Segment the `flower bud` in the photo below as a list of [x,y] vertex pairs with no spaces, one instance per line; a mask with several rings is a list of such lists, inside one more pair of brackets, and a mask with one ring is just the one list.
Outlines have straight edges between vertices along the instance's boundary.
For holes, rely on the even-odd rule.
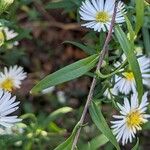
[[3,31],[0,29],[0,46],[2,46],[4,42],[5,38]]
[[13,0],[1,0],[0,3],[0,14],[1,14],[15,1]]

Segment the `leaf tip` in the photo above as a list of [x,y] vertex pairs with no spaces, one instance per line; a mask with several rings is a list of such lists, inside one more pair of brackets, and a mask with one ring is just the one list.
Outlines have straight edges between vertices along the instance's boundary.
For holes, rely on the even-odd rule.
[[29,93],[32,95],[36,95],[38,92],[33,88],[32,88]]

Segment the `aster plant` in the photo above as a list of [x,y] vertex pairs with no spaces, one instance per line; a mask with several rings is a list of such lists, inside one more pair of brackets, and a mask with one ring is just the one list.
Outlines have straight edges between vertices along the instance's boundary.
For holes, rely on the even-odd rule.
[[24,80],[27,76],[26,71],[25,73],[22,67],[18,67],[17,65],[13,66],[8,67],[10,68],[5,67],[4,70],[4,72],[0,72],[0,86],[3,90],[7,91],[11,91],[10,92],[15,89],[20,88],[20,87],[22,80]]
[[10,116],[10,114],[14,112],[19,108],[18,106],[20,102],[15,102],[16,98],[15,96],[11,97],[13,96],[8,92],[4,92],[3,90],[0,90],[0,125],[4,128],[11,128],[14,124],[15,123],[19,122],[22,120],[17,117],[19,116]]
[[[54,73],[48,75],[40,81],[31,89],[30,94],[45,94],[52,94],[57,89],[57,85],[63,84],[74,79],[84,76],[91,78],[91,83],[87,97],[84,101],[85,102],[80,118],[77,122],[70,136],[62,143],[55,148],[55,150],[65,150],[90,149],[94,150],[105,144],[107,144],[118,150],[124,149],[127,145],[136,150],[139,146],[140,136],[137,136],[145,129],[144,125],[148,123],[150,116],[148,108],[149,104],[150,74],[150,58],[149,47],[145,46],[146,42],[144,28],[148,26],[144,21],[146,13],[144,14],[146,8],[149,7],[147,2],[143,0],[131,0],[131,2],[124,2],[120,0],[63,0],[56,2],[49,2],[45,9],[64,8],[65,12],[69,12],[69,16],[77,16],[78,23],[79,23],[77,27],[82,31],[87,33],[84,38],[85,44],[74,41],[65,41],[64,44],[71,44],[79,48],[85,52],[87,57],[62,68]],[[16,96],[13,96],[17,89],[21,88],[22,81],[27,78],[27,73],[25,72],[23,67],[16,65],[7,67],[1,68],[0,77],[0,132],[4,131],[10,131],[17,123],[22,121],[17,115],[11,114],[19,109],[19,102],[16,101]],[[46,131],[42,131],[47,123],[47,119],[51,123],[50,125],[57,130],[53,123],[54,118],[59,114],[60,110],[55,112],[42,122],[41,127],[33,113],[31,117],[34,121],[27,132],[35,127],[33,133],[26,136],[29,140],[32,138],[38,139],[37,136],[47,137],[48,133]],[[20,34],[3,23],[0,26],[0,47],[5,46],[5,43],[13,41],[10,47],[18,46],[19,42],[15,40]],[[80,134],[87,126],[90,127],[94,125],[96,132],[95,138],[91,137],[91,141],[85,143],[84,140],[78,141],[83,138]],[[14,1],[12,0],[2,0],[0,3],[0,14],[4,13]],[[62,90],[57,93],[57,98],[60,104],[66,105],[67,100],[67,96]],[[61,111],[64,113],[70,112],[73,110],[67,107]],[[87,124],[85,120],[87,114],[89,114],[91,120]],[[141,44],[144,48],[137,52],[137,46],[140,46]],[[47,15],[47,12],[42,8],[42,13]],[[105,106],[110,109],[103,111]],[[72,11],[76,11],[74,15],[72,15]],[[30,140],[29,145],[33,142]]]
[[113,115],[113,118],[117,120],[113,121],[111,121],[113,130],[113,132],[116,136],[118,142],[119,141],[121,140],[123,145],[127,144],[129,140],[131,142],[132,142],[136,135],[137,131],[142,130],[142,127],[141,127],[144,123],[148,122],[149,117],[150,119],[150,114],[146,114],[147,107],[149,104],[147,95],[148,93],[146,92],[143,96],[140,104],[139,105],[138,97],[137,93],[132,94],[129,102],[128,98],[124,98],[124,103],[123,105],[117,104],[120,110],[120,114],[122,115]]
[[[86,74],[93,68],[96,68],[95,72],[89,73],[93,78],[84,108],[80,119],[73,131],[71,136],[63,143],[58,146],[55,150],[64,150],[66,149],[71,150],[80,149],[80,144],[77,143],[80,137],[81,129],[84,125],[85,117],[88,110],[89,110],[92,121],[106,138],[117,150],[121,149],[120,144],[122,143],[123,146],[136,140],[137,132],[142,132],[142,125],[148,122],[150,115],[146,112],[149,104],[148,99],[148,93],[150,81],[150,58],[142,51],[138,52],[136,51],[135,42],[138,38],[141,29],[144,24],[144,12],[145,2],[138,0],[130,4],[134,4],[136,8],[133,15],[135,19],[131,22],[131,15],[129,18],[128,15],[129,3],[125,4],[124,2],[115,0],[83,0],[78,7],[78,15],[80,16],[81,26],[88,28],[88,31],[98,37],[98,42],[100,39],[99,50],[96,47],[83,44],[72,41],[66,41],[65,43],[73,44],[86,52],[90,56],[63,68],[47,76],[31,89],[31,93],[38,93],[47,88],[55,86],[71,80]],[[108,104],[108,101],[115,110],[120,112],[120,115],[113,115],[114,120],[111,122],[112,126],[110,126],[110,122],[107,122],[99,106],[104,103]],[[139,143],[138,139],[134,147],[137,148]],[[124,104],[122,100],[122,99],[124,99]],[[91,145],[88,147],[92,148]]]
[[[83,2],[82,3],[79,13],[80,13],[81,17],[81,19],[87,22],[87,23],[82,24],[82,26],[86,26],[85,27],[94,29],[94,31],[96,31],[100,32],[102,29],[105,33],[105,31],[109,31],[113,14],[113,12],[116,0],[111,0],[111,2],[107,0],[108,1],[100,0],[87,0]],[[115,23],[120,24],[124,22],[125,20],[123,16],[126,12],[124,3],[120,1],[119,2],[117,8]]]
[[[115,75],[115,81],[114,90],[116,90],[126,95],[130,93],[131,93],[131,91],[135,93],[136,91],[136,85],[134,76],[132,70],[130,70],[130,65],[127,69],[121,70],[121,74],[119,75]],[[142,55],[137,58],[138,64],[139,62],[140,69],[142,76],[143,85],[146,85],[144,86],[149,87],[150,83],[150,73],[149,75],[150,69],[150,58],[144,55]]]
[[[15,89],[20,88],[20,86],[23,80],[27,77],[27,73],[25,72],[24,71],[23,67],[22,67],[15,65],[14,66],[6,67],[1,67],[0,76],[0,135],[10,134],[6,132],[9,131],[11,131],[14,126],[18,123],[22,121],[22,119],[18,118],[18,115],[15,115],[19,108],[20,101],[16,101],[16,96],[14,96],[14,90],[17,90]],[[6,26],[5,27],[5,22],[12,24],[7,20],[7,22],[5,19],[1,18],[0,25],[0,48],[4,45],[6,41],[10,41],[18,36],[18,32],[17,34],[15,31],[11,30]],[[14,0],[1,0],[0,3],[0,15],[1,17],[3,13],[7,13],[6,12],[9,7],[9,6],[13,4]],[[18,42],[17,41],[12,44],[17,45],[18,45]],[[2,49],[0,49],[1,50],[2,52]]]

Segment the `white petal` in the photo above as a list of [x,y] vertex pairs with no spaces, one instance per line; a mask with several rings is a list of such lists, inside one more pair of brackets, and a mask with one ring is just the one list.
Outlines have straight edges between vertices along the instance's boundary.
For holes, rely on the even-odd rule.
[[131,109],[134,109],[138,107],[138,97],[137,93],[132,95],[131,96]]

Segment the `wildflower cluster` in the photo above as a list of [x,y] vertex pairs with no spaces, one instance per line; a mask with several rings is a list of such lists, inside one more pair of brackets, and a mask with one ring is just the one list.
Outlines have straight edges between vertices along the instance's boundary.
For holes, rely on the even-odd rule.
[[12,49],[14,46],[18,46],[19,44],[19,42],[17,41],[15,41],[15,39],[18,35],[19,34],[12,29],[8,29],[10,28],[6,26],[4,26],[0,24],[0,46],[4,46],[8,49]]
[[20,102],[15,102],[16,98],[16,96],[12,96],[11,92],[12,92],[16,89],[20,88],[21,82],[23,80],[27,77],[26,73],[24,72],[22,67],[14,66],[12,68],[12,65],[9,69],[5,67],[4,70],[4,72],[0,72],[0,125],[4,127],[9,128],[13,126],[13,124],[18,122],[22,120],[20,119],[18,119],[17,116],[9,116],[10,114],[14,112],[19,108],[18,106]]
[[[13,113],[17,110],[18,110],[20,102],[18,100],[16,103],[16,96],[13,96],[13,94],[16,90],[20,88],[21,84],[21,83],[27,76],[27,74],[22,67],[15,65],[14,66],[6,67],[0,72],[0,134],[7,133],[8,130],[11,130],[15,123],[17,123],[21,121],[21,119],[19,119],[17,115],[10,115]],[[14,30],[8,29],[10,28],[4,25],[5,24],[0,23],[0,47],[2,47],[6,49],[11,49],[19,44],[18,41],[13,40],[19,35]],[[0,14],[4,12],[13,2],[13,0],[1,0],[0,3]]]
[[[111,81],[111,87],[107,88],[103,95],[107,97],[107,98],[111,100],[120,95],[120,93],[125,97],[124,100],[124,104],[117,103],[118,108],[120,109],[120,114],[122,115],[116,115],[112,116],[117,120],[111,122],[114,135],[116,135],[117,140],[119,141],[121,140],[123,145],[127,143],[128,141],[132,142],[132,139],[135,138],[135,133],[136,135],[137,131],[142,129],[141,126],[148,121],[148,118],[150,118],[150,115],[146,114],[145,113],[147,109],[148,104],[148,92],[147,92],[143,95],[140,105],[139,102],[136,84],[135,80],[134,75],[129,64],[127,64],[118,71],[117,74],[112,76]],[[79,12],[81,16],[81,19],[85,21],[82,25],[88,28],[94,29],[94,31],[103,32],[109,31],[111,25],[111,21],[116,0],[105,0],[107,1],[101,0],[85,0],[82,4],[82,5]],[[144,54],[135,52],[136,54],[137,60],[139,64],[141,73],[142,75],[143,85],[145,85],[147,89],[150,87],[150,58]],[[125,16],[127,12],[126,13],[125,5],[123,2],[119,1],[118,3],[115,21],[115,23],[121,25],[125,20],[124,16]],[[127,57],[123,54],[120,61],[116,62],[113,66],[117,69],[122,63],[126,61]],[[128,99],[127,96],[132,98]]]
[[[142,126],[149,121],[150,115],[147,111],[149,103],[150,75],[150,56],[142,49],[137,49],[135,45],[145,45],[138,42],[144,39],[143,34],[141,30],[144,23],[144,4],[147,5],[144,0],[137,0],[130,2],[136,5],[136,9],[126,6],[131,3],[120,0],[62,0],[57,2],[27,1],[18,1],[16,7],[20,7],[25,15],[20,15],[17,19],[22,21],[32,21],[24,25],[19,24],[26,28],[31,27],[33,34],[29,35],[30,29],[25,32],[19,32],[23,30],[16,26],[15,22],[6,20],[0,19],[0,50],[1,58],[5,60],[0,71],[0,135],[7,134],[12,134],[13,130],[18,131],[15,133],[25,135],[24,141],[20,138],[18,142],[22,142],[23,149],[36,149],[38,145],[41,149],[48,148],[47,144],[42,147],[43,140],[49,141],[48,136],[55,137],[55,133],[67,135],[65,129],[57,126],[57,123],[65,123],[58,120],[56,124],[54,122],[58,117],[73,110],[72,108],[68,107],[59,108],[47,117],[43,112],[39,111],[37,117],[31,112],[26,111],[28,105],[24,106],[26,114],[22,116],[23,119],[30,118],[29,125],[19,128],[19,122],[23,121],[15,114],[19,107],[20,101],[17,101],[16,94],[21,87],[23,80],[27,79],[27,74],[21,66],[17,65],[17,61],[13,62],[9,56],[10,52],[16,51],[17,57],[21,48],[25,49],[19,46],[26,45],[26,41],[19,42],[20,39],[25,37],[30,38],[31,36],[38,37],[42,34],[45,27],[51,28],[60,28],[65,31],[61,32],[61,40],[63,35],[67,35],[71,38],[69,29],[73,34],[76,39],[78,33],[84,28],[90,31],[83,39],[88,43],[84,44],[68,41],[64,42],[75,46],[86,52],[88,56],[57,71],[47,76],[38,83],[31,89],[30,94],[47,95],[46,102],[56,109],[56,105],[63,106],[67,103],[76,108],[80,102],[73,103],[77,100],[73,96],[78,92],[80,96],[86,94],[86,89],[79,91],[85,84],[80,83],[80,88],[77,84],[77,92],[73,90],[73,94],[70,96],[65,95],[71,91],[68,87],[65,94],[62,90],[64,86],[60,87],[55,86],[77,78],[83,75],[88,75],[93,78],[83,111],[75,112],[72,116],[81,114],[81,117],[75,127],[70,137],[63,143],[59,145],[56,149],[67,150],[73,150],[78,147],[77,142],[79,138],[81,127],[85,126],[84,122],[89,108],[89,114],[93,122],[101,132],[99,137],[94,139],[84,146],[84,140],[80,142],[84,149],[98,149],[99,139],[103,139],[104,143],[110,142],[118,149],[120,141],[124,145],[128,143],[132,143],[138,132],[142,130]],[[48,59],[50,53],[48,53],[49,46],[47,47],[44,42],[37,38],[38,42],[30,43],[44,48],[44,55],[39,56],[40,64],[33,57],[32,62],[35,62],[38,69],[40,65],[48,70],[43,61]],[[113,112],[110,129],[98,105],[110,103],[113,108],[118,111]],[[56,8],[66,9],[63,13],[69,13],[71,20],[67,19],[64,23],[55,20],[55,17],[51,16],[47,10]],[[15,0],[0,0],[0,16],[7,14],[8,9]],[[73,23],[65,24],[75,19],[76,14],[79,22],[81,18],[81,27]],[[51,32],[49,41],[46,35],[42,36],[42,40],[46,38],[46,42],[55,40],[54,33]],[[50,96],[59,101],[56,103],[48,101]],[[90,133],[91,129],[88,125],[84,128],[86,133]],[[45,110],[51,112],[53,108],[46,105]],[[78,27],[77,32],[77,33],[71,31]],[[68,96],[72,97],[70,102],[68,103]],[[88,72],[96,68],[94,73]],[[25,55],[25,62],[29,63]],[[75,9],[79,12],[72,13]],[[139,32],[142,36],[138,39]],[[93,146],[93,141],[98,144]],[[66,53],[72,56],[72,52]],[[75,121],[71,120],[71,126]],[[6,58],[10,63],[5,62]],[[45,105],[45,102],[38,105]],[[62,60],[67,57],[62,56]],[[39,55],[35,53],[36,58]],[[68,124],[70,120],[66,119]],[[49,25],[49,20],[52,21]],[[14,56],[13,60],[17,59]],[[141,4],[141,11],[139,9]],[[147,27],[149,23],[147,20]],[[32,57],[34,55],[28,54]],[[55,94],[54,98],[52,93]],[[42,31],[40,29],[42,25]]]

